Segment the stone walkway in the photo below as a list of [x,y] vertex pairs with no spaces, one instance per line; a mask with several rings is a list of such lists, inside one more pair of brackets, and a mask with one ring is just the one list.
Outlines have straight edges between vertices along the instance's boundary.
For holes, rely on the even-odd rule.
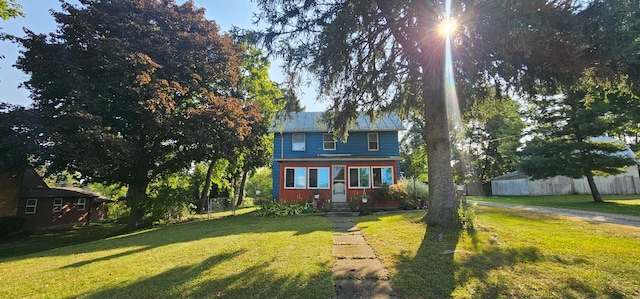
[[339,299],[346,298],[397,298],[397,294],[393,290],[388,280],[388,274],[373,250],[366,241],[362,235],[358,227],[348,218],[332,217],[332,226],[334,231],[333,238],[334,243],[332,251],[336,261],[333,267],[333,275],[335,279],[335,298]]

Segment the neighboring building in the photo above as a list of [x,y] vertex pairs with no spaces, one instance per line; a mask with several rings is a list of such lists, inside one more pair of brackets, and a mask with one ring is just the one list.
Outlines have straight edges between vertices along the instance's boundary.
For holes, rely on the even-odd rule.
[[[492,179],[491,183],[492,195],[515,196],[569,195],[576,194],[592,194],[586,177],[575,179],[565,176],[557,176],[549,178],[537,180],[530,180],[528,176],[522,172],[516,171]],[[640,178],[638,168],[640,161],[636,159],[635,153],[626,145],[626,149],[612,154],[618,156],[626,156],[635,160],[637,164],[626,166],[626,172],[611,176],[594,176],[594,181],[599,192],[603,195],[636,194],[640,194]],[[617,142],[623,144],[623,142],[614,138],[607,136],[601,136],[588,139],[595,142]]]
[[105,215],[105,203],[112,201],[95,193],[77,188],[50,188],[32,168],[27,168],[23,170],[7,171],[0,173],[0,217],[15,216],[27,218],[26,228],[37,228],[65,226],[84,225],[91,221],[102,220]]
[[360,196],[374,188],[378,188],[385,184],[392,185],[398,181],[400,170],[398,132],[405,129],[397,115],[390,114],[374,122],[370,121],[368,116],[360,115],[356,123],[348,128],[349,135],[346,143],[335,141],[333,135],[320,125],[321,112],[301,112],[292,114],[286,120],[276,121],[270,130],[274,135],[274,152],[272,178],[273,182],[273,196],[283,202],[306,202],[313,198],[314,194],[319,194],[320,205],[329,198],[334,203],[342,203],[352,196]]
[[[491,180],[492,194],[498,196],[531,196],[554,195],[591,194],[589,186],[586,178],[575,179],[564,176],[556,176],[551,178],[536,180],[530,180],[528,176],[524,173],[516,171],[495,178]],[[640,194],[640,179],[637,165],[627,166],[627,172],[613,176],[604,177],[595,175],[594,180],[599,192],[604,195],[619,194]]]

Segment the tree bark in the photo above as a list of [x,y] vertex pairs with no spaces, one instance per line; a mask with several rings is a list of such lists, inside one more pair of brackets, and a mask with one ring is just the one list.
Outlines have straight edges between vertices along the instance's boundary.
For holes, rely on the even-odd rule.
[[593,177],[593,174],[590,170],[586,175],[586,176],[594,202],[599,203],[600,203],[604,202],[598,190]]
[[428,211],[424,219],[427,224],[447,228],[453,228],[458,222],[458,205],[455,192],[451,162],[451,148],[446,103],[442,84],[438,84],[439,86],[432,89],[426,88],[423,95],[424,107],[424,113],[426,133],[426,145],[428,169],[429,189],[429,205]]
[[211,178],[213,170],[215,164],[213,160],[209,164],[205,180],[205,184],[200,195],[200,200],[198,201],[197,208],[197,213],[202,213],[204,210],[204,203],[207,199],[208,198],[211,187]]
[[247,171],[244,171],[242,176],[238,198],[236,206],[240,206],[242,204],[244,195],[244,191],[247,178]]
[[144,215],[144,210],[141,205],[144,201],[146,197],[146,191],[148,184],[148,180],[141,180],[141,181],[129,184],[126,196],[127,204],[130,208],[130,213],[126,227],[123,229],[126,231],[132,231],[138,228],[142,219]]

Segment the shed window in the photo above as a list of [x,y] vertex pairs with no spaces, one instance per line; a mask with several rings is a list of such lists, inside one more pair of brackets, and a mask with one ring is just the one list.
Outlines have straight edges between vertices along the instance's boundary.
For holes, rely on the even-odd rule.
[[305,151],[306,147],[305,146],[305,134],[303,133],[293,133],[292,136],[292,151]]
[[336,143],[333,138],[334,138],[333,134],[323,134],[323,150],[335,150],[336,148]]
[[306,189],[306,167],[296,167],[294,168],[285,168],[285,188],[296,189]]
[[36,213],[37,203],[38,200],[36,199],[27,199],[26,201],[25,214],[34,214]]
[[79,198],[77,203],[76,207],[78,211],[83,211],[85,210],[85,206],[86,202],[85,198]]
[[62,207],[62,204],[63,202],[61,198],[55,198],[53,202],[53,212],[60,212]]
[[319,168],[309,168],[308,171],[309,180],[308,187],[310,188],[325,189],[329,189],[329,167],[321,167]]
[[370,167],[349,167],[349,188],[370,188]]
[[393,185],[394,179],[393,171],[393,167],[372,167],[373,181],[373,187],[376,188],[381,187],[385,184],[389,186]]
[[371,151],[378,151],[379,149],[379,141],[378,134],[376,133],[368,133],[368,150]]

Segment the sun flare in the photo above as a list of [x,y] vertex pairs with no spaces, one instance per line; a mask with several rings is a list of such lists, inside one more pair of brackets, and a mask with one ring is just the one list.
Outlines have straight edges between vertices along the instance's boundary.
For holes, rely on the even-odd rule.
[[457,27],[457,22],[453,19],[449,19],[445,20],[440,24],[438,29],[439,33],[445,36],[446,36],[450,35],[456,31]]

